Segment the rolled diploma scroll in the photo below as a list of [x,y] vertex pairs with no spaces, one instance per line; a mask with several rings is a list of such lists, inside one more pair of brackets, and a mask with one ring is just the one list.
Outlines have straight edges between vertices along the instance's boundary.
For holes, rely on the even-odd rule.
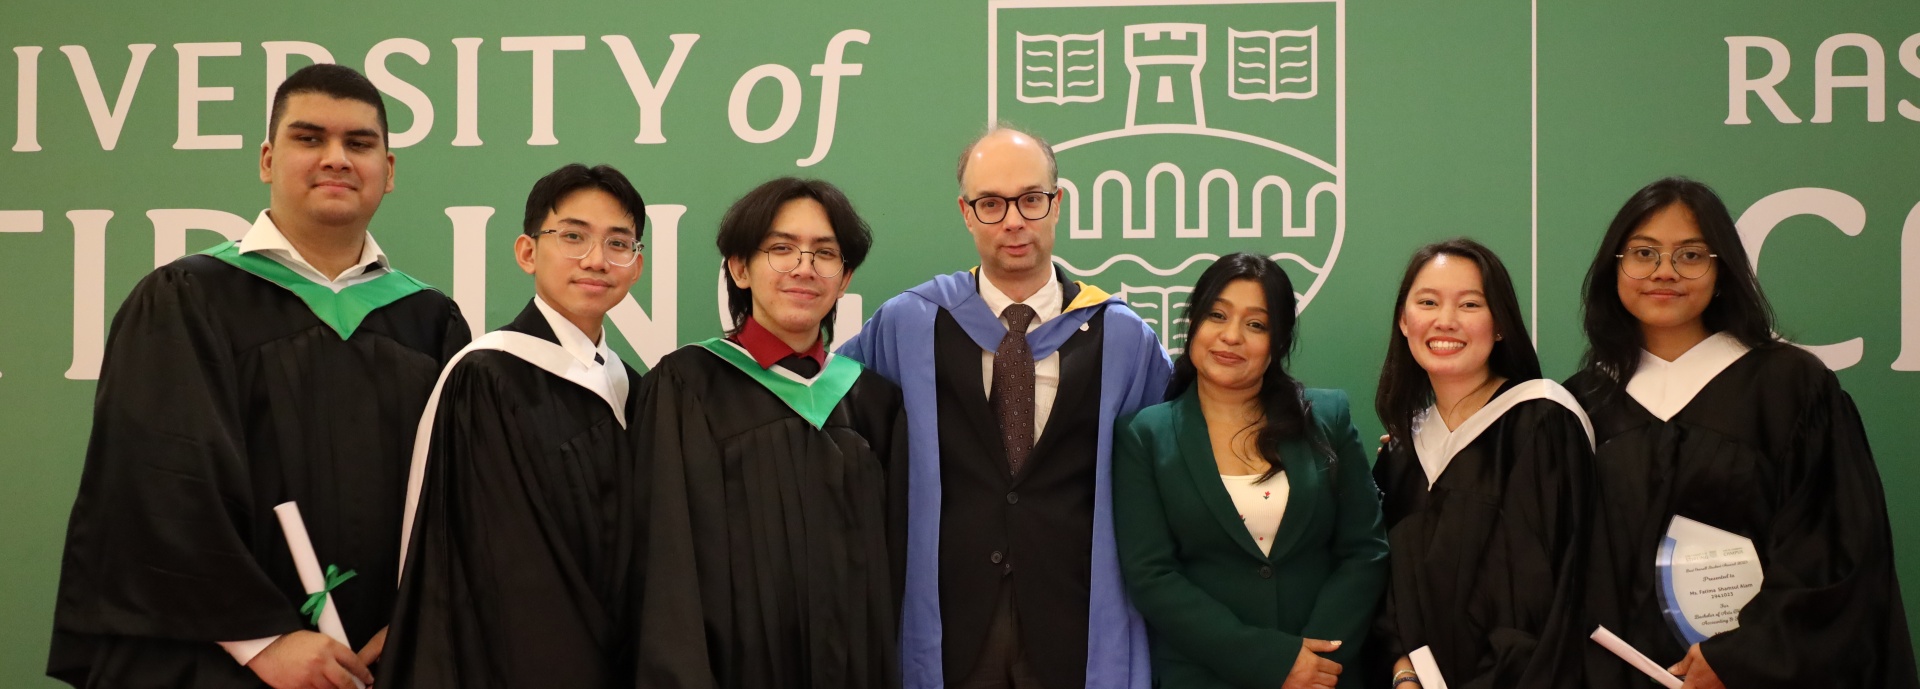
[[1420,684],[1425,689],[1447,689],[1447,685],[1437,666],[1436,661],[1429,646],[1424,646],[1409,653],[1409,659],[1412,664]]
[[1597,626],[1590,638],[1648,676],[1669,689],[1679,689],[1683,684],[1682,680],[1669,672],[1603,626]]
[[[326,585],[325,576],[313,549],[308,532],[295,502],[290,501],[277,505],[274,509],[282,527],[303,588],[310,594],[324,590]],[[353,650],[330,594],[326,597],[319,624],[319,631]],[[365,685],[356,678],[351,678],[355,686],[364,689]]]

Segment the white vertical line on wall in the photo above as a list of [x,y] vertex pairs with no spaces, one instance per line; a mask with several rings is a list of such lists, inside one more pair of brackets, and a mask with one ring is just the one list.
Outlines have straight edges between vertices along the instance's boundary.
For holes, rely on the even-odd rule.
[[1539,307],[1539,206],[1538,171],[1538,0],[1532,0],[1530,11],[1530,215],[1531,225],[1530,332],[1536,352],[1539,348],[1540,330],[1538,319]]
[[994,2],[988,2],[987,33],[988,40],[987,61],[987,104],[988,110],[987,127],[992,127],[997,121],[997,14],[1000,3]]

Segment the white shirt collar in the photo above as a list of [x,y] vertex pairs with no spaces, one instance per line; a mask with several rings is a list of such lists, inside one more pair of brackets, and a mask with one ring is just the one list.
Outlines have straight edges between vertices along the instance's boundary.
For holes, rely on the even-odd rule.
[[[613,364],[621,361],[606,343],[607,338],[603,335],[600,342],[596,343],[570,321],[561,315],[536,294],[533,300],[557,338],[561,347],[580,363],[591,368]],[[595,361],[596,354],[602,358],[600,362]]]
[[1695,396],[1722,371],[1747,353],[1750,349],[1730,334],[1722,332],[1709,336],[1670,363],[1644,350],[1636,373],[1626,386],[1627,393],[1652,414],[1664,421],[1669,420],[1688,405]]
[[366,234],[359,260],[335,277],[330,278],[322,274],[307,261],[291,243],[264,209],[239,243],[239,254],[262,253],[305,278],[337,292],[349,286],[369,281],[389,271],[386,256],[370,233]]
[[1001,315],[1007,307],[1015,303],[1022,303],[1034,309],[1038,317],[1029,325],[1029,331],[1045,322],[1062,315],[1064,295],[1056,274],[1049,265],[1047,282],[1036,292],[1023,302],[1015,302],[987,278],[983,269],[978,276],[980,296],[994,314]]

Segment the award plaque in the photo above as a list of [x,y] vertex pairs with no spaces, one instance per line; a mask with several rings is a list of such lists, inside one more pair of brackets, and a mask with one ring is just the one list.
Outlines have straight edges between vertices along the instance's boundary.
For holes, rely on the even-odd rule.
[[1657,556],[1658,581],[1662,592],[1662,606],[1667,622],[1683,645],[1690,646],[1718,634],[1739,628],[1739,612],[1759,591],[1763,578],[1763,571],[1753,544],[1749,539],[1676,514],[1672,520]]

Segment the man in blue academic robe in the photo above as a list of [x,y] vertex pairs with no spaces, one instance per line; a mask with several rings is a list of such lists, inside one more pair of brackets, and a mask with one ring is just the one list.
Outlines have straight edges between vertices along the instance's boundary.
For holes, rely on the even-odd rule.
[[840,351],[902,386],[910,427],[906,584],[901,623],[903,685],[909,689],[1147,688],[1150,681],[1145,628],[1124,595],[1114,544],[1109,466],[1113,420],[1161,399],[1172,367],[1151,328],[1118,299],[1094,287],[1066,280],[1050,257],[1062,194],[1051,148],[1031,134],[1003,128],[989,132],[967,148],[959,168],[959,210],[979,252],[980,268],[938,277],[890,299]]

